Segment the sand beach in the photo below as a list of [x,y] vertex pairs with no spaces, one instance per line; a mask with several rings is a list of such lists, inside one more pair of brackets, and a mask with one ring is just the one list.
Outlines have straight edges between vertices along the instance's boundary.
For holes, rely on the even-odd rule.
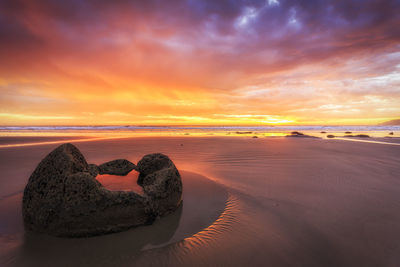
[[[141,137],[79,142],[75,144],[81,151],[89,162],[98,164],[116,158],[125,158],[135,163],[145,154],[156,152],[166,153],[174,161],[182,176],[184,190],[182,206],[174,213],[158,220],[153,225],[138,227],[124,232],[89,238],[58,238],[24,231],[21,213],[21,202],[23,189],[31,173],[42,158],[58,145],[53,143],[28,146],[13,146],[0,148],[0,219],[0,266],[85,266],[89,265],[104,266],[298,266],[396,266],[400,259],[400,216],[398,212],[400,205],[400,146],[338,140],[276,137],[265,138],[235,137],[186,137]],[[125,177],[102,176],[97,179],[110,190],[141,190],[134,182],[138,174],[133,171]],[[32,138],[20,138],[18,143],[33,142]],[[66,142],[68,138],[62,137],[59,142]],[[55,141],[58,137],[53,137],[46,141]],[[8,144],[3,137],[2,144]]]

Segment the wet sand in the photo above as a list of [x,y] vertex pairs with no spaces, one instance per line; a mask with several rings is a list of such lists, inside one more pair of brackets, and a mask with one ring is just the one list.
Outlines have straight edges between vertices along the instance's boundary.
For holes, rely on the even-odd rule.
[[[23,232],[20,207],[22,191],[30,174],[41,159],[58,144],[23,147],[0,148],[0,260],[0,266],[79,266],[91,264],[98,266],[134,266],[138,265],[197,266],[397,266],[400,262],[400,159],[400,146],[337,140],[286,138],[213,137],[144,137],[82,142],[76,144],[90,163],[99,164],[112,159],[123,158],[136,162],[146,153],[160,152],[168,154],[182,173],[184,184],[184,199],[182,208],[170,216],[161,219],[151,226],[141,227],[125,232],[92,238],[80,239],[63,239]],[[114,190],[134,189],[134,172],[123,181],[111,176],[99,178],[104,185]]]
[[82,136],[72,136],[74,137],[68,136],[3,136],[1,137],[0,138],[0,145],[8,145],[25,144],[40,143],[47,142],[51,142],[64,141],[74,139],[88,139],[92,137]]

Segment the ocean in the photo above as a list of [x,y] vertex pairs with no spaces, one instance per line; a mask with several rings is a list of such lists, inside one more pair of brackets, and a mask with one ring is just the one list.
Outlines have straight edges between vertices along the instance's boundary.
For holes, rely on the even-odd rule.
[[320,137],[324,137],[329,134],[337,136],[344,136],[347,134],[367,134],[373,137],[397,136],[400,131],[400,126],[151,126],[117,125],[115,126],[0,126],[0,136],[75,136],[86,135],[95,136],[169,136],[194,135],[205,136],[214,135],[221,136],[230,135],[273,136],[284,136],[293,131],[298,131],[307,134]]

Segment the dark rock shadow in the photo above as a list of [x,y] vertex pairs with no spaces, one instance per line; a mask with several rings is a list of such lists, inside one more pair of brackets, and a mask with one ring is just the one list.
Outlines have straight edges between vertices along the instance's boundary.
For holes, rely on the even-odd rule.
[[[82,238],[70,238],[58,237],[26,231],[18,240],[19,245],[7,254],[7,262],[12,262],[11,266],[106,266],[110,265],[125,266],[127,262],[133,262],[142,255],[144,251],[164,247],[182,240],[195,234],[214,223],[225,209],[228,196],[226,189],[203,176],[191,172],[181,171],[184,189],[183,194],[183,200],[176,211],[155,221],[152,225],[140,226],[121,232],[105,235]],[[21,205],[21,195],[19,195],[19,201],[15,202],[12,207]],[[16,216],[22,221],[20,210],[15,210]],[[126,181],[129,188],[130,181]],[[23,229],[22,225],[17,229]],[[131,175],[136,176],[136,172]]]
[[122,255],[128,255],[133,258],[148,247],[158,246],[168,242],[173,236],[179,224],[183,208],[183,201],[176,211],[171,214],[156,221],[153,225],[145,226],[140,226],[124,232],[101,236],[86,238],[62,238],[25,231],[24,242],[19,251],[17,259],[21,260],[17,265],[26,266],[72,266],[75,264],[84,264],[86,259],[89,261],[95,258],[97,261],[104,257],[108,259],[115,257],[119,257]]

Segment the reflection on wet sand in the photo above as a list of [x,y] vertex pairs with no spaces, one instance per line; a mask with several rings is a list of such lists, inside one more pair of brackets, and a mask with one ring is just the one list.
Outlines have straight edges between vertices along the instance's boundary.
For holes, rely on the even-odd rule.
[[[98,141],[103,140],[118,139],[123,138],[125,138],[120,136],[112,137],[104,137],[84,138],[75,139],[72,135],[71,138],[66,140],[64,139],[51,141],[47,141],[35,142],[35,141],[27,143],[18,143],[4,144],[0,144],[0,148],[22,147],[31,146],[48,145],[55,144],[59,144],[68,142],[70,143],[75,142],[73,143],[82,142]],[[65,137],[62,134],[61,137]]]
[[[246,137],[201,137],[136,138],[80,143],[83,152],[90,162],[101,163],[114,158],[125,158],[135,163],[145,154],[157,151],[169,155],[180,171],[184,169],[210,177],[224,186],[218,186],[207,178],[188,172],[182,172],[184,200],[177,228],[172,217],[164,238],[144,239],[140,234],[132,234],[140,228],[117,234],[95,238],[89,241],[69,240],[60,251],[50,246],[58,246],[57,238],[40,245],[41,238],[25,240],[17,223],[20,219],[20,193],[31,171],[53,146],[37,146],[0,149],[0,165],[4,179],[0,181],[0,266],[20,266],[27,262],[26,256],[31,258],[48,256],[40,266],[92,265],[99,266],[319,266],[397,266],[400,258],[399,197],[399,146],[309,138],[262,138],[254,139]],[[35,251],[35,246],[49,249],[49,253]],[[156,229],[166,217],[150,227]],[[57,257],[50,255],[53,250],[59,253]],[[110,179],[111,185],[121,181]],[[75,246],[86,252],[82,254]],[[397,142],[394,137],[390,142]]]
[[[8,252],[2,255],[0,265],[23,266],[67,266],[87,264],[106,265],[107,262],[129,258],[133,259],[146,250],[163,247],[169,244],[175,243],[192,236],[212,224],[222,213],[226,214],[225,204],[228,196],[226,190],[205,177],[181,170],[184,188],[183,201],[177,211],[156,221],[153,225],[138,227],[124,232],[88,238],[59,238],[30,232],[26,232],[18,237],[17,233],[21,231],[22,226],[16,226],[22,224],[20,209],[22,193],[7,201],[7,210],[0,209],[0,215],[7,217],[3,213],[8,212],[7,216],[15,219],[17,225],[7,227],[17,227],[16,231],[8,231],[14,233],[10,237],[15,239],[15,247],[7,247]],[[103,176],[100,181],[109,189],[128,188],[132,186],[132,181],[136,181],[137,173],[133,172],[125,177]],[[209,192],[212,196],[208,197]]]
[[383,141],[371,140],[367,140],[352,138],[343,138],[339,137],[334,139],[349,141],[357,142],[372,143],[378,144],[391,145],[395,145],[399,146],[400,144],[400,143],[396,143]]
[[89,238],[60,238],[29,232],[25,232],[23,244],[17,256],[19,265],[46,265],[53,266],[58,262],[67,265],[72,265],[76,263],[81,263],[85,259],[92,262],[92,259],[99,260],[104,257],[110,258],[121,257],[121,255],[130,255],[130,257],[134,257],[147,247],[156,246],[166,243],[172,238],[179,224],[182,215],[183,205],[181,204],[177,211],[170,215],[160,220],[153,225],[141,227],[124,232],[97,237]]
[[130,173],[124,176],[111,175],[105,174],[101,175],[97,175],[96,178],[103,186],[112,191],[134,191],[134,192],[142,195],[144,194],[143,189],[142,187],[137,184],[138,174],[139,173],[134,170],[133,169]]

